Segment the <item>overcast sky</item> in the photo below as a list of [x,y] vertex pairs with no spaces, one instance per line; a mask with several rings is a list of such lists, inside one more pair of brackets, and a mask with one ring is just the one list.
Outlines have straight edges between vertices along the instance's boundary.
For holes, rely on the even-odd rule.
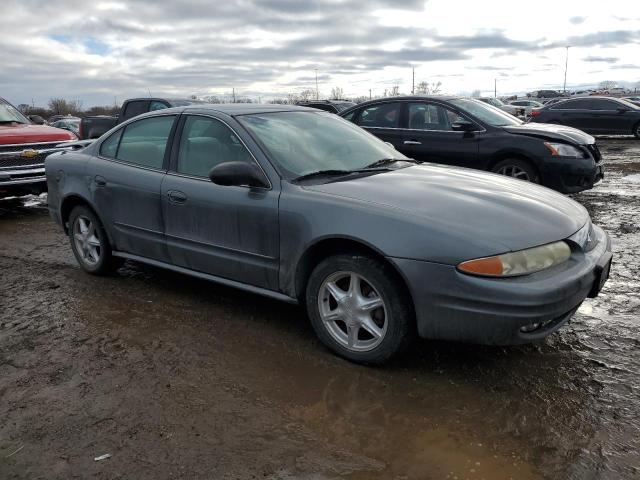
[[315,88],[316,68],[321,95],[327,96],[335,85],[342,88],[347,96],[380,94],[398,84],[402,93],[411,92],[411,68],[415,67],[416,81],[442,82],[445,93],[462,94],[478,89],[491,93],[497,78],[498,95],[542,88],[562,88],[566,48],[570,44],[567,85],[574,87],[610,80],[636,85],[640,78],[640,11],[636,1],[542,0],[532,2],[485,0],[169,0],[115,0],[0,0],[0,95],[15,103],[45,104],[52,96],[83,100],[84,107],[142,95],[205,95],[230,93],[233,87],[238,94],[264,97]]

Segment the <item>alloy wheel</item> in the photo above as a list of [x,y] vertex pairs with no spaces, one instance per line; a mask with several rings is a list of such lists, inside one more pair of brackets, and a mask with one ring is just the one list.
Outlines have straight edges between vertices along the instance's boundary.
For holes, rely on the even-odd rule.
[[526,181],[531,181],[529,174],[523,169],[516,165],[505,165],[496,171],[496,173]]
[[375,288],[361,275],[351,271],[341,271],[328,276],[321,285],[318,297],[318,309],[324,326],[335,341],[345,348],[355,352],[362,352],[369,351],[377,347],[383,340],[387,331],[387,310],[383,299]]
[[86,216],[82,215],[77,217],[74,223],[73,231],[74,243],[77,251],[83,262],[90,266],[95,266],[100,260],[102,252],[102,246],[96,226],[92,220]]

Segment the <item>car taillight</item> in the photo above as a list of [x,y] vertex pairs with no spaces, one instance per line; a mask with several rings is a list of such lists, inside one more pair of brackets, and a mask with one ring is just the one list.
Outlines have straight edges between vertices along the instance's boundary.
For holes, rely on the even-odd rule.
[[531,111],[530,114],[531,117],[536,117],[540,115],[541,113],[541,111],[539,110],[535,110],[535,109]]

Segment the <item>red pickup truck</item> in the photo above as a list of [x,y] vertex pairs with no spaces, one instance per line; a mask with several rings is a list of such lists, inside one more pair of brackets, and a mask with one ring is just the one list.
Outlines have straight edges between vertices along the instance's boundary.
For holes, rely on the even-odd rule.
[[12,105],[0,97],[0,198],[10,196],[32,193],[41,193],[46,191],[46,182],[44,165],[45,157],[51,153],[71,148],[70,144],[78,139],[71,131],[40,125],[35,125]]

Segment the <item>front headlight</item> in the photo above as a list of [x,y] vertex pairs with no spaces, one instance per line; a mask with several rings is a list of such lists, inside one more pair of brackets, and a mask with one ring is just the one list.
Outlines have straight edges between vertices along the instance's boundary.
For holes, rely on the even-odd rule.
[[460,263],[457,267],[462,272],[474,275],[497,277],[507,277],[524,275],[540,271],[562,263],[569,259],[571,252],[569,245],[563,241],[553,243],[516,252],[507,253],[500,255],[476,259]]
[[550,150],[552,156],[557,156],[579,158],[584,158],[584,153],[580,150],[570,145],[562,143],[558,143],[544,142],[545,147]]

